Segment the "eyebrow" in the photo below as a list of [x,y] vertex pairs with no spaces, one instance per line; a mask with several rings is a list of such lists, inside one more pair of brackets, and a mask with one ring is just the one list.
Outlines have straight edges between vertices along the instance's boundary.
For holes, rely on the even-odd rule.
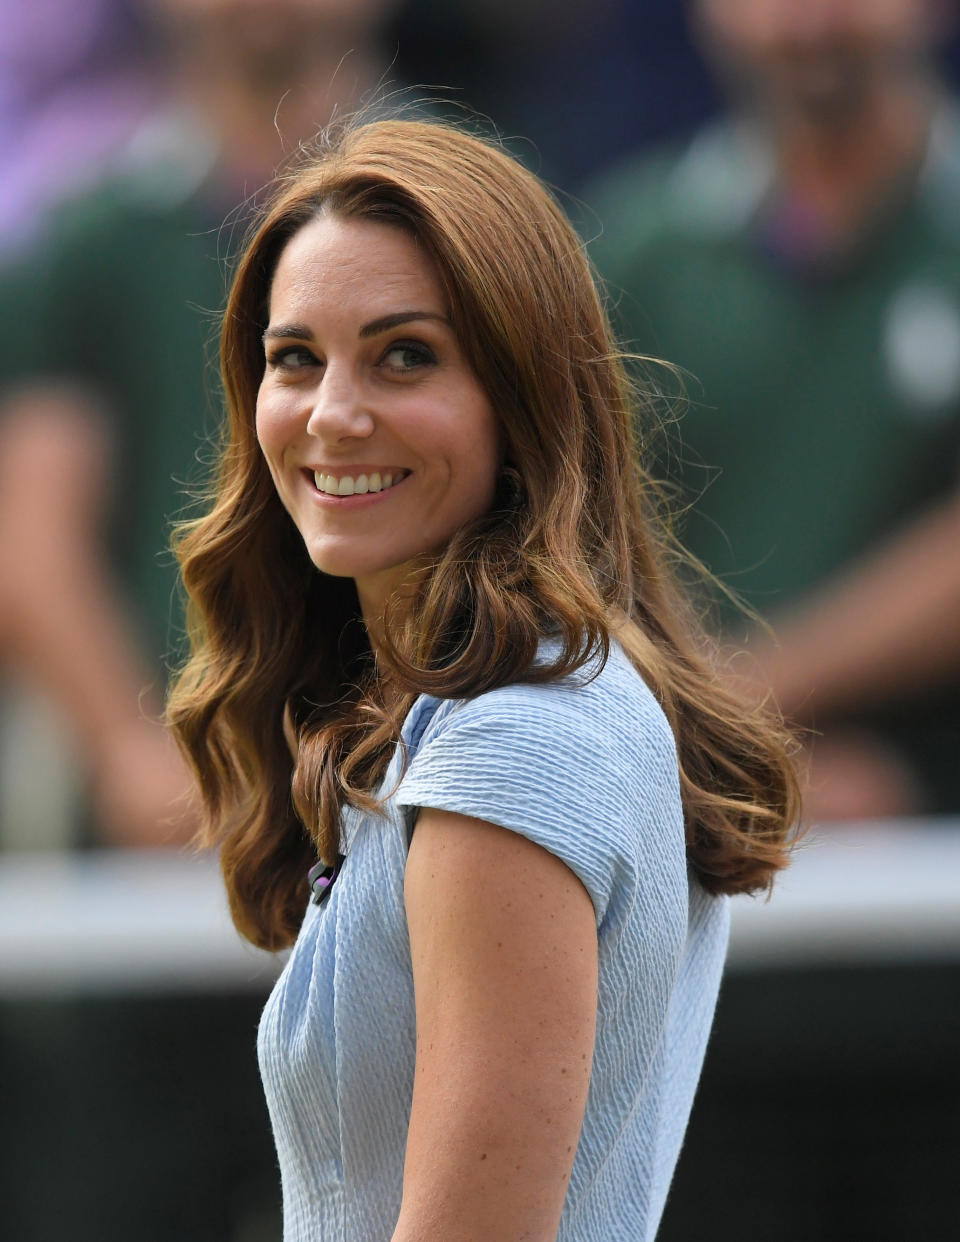
[[[368,323],[361,328],[358,335],[362,339],[370,338],[409,322],[426,320],[440,322],[448,326],[452,326],[447,316],[435,312],[423,310],[403,310],[379,318]],[[311,342],[314,338],[311,329],[304,324],[292,323],[268,327],[263,336],[264,341],[272,339],[297,339]]]

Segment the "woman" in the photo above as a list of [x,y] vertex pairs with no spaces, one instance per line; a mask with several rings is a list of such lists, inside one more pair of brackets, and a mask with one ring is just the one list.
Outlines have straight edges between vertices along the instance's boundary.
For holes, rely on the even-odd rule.
[[230,421],[210,513],[183,531],[178,546],[192,609],[193,654],[173,694],[169,716],[199,776],[237,927],[258,946],[294,949],[262,1017],[258,1050],[282,1171],[286,1239],[415,1240],[653,1238],[689,1112],[719,985],[727,931],[726,893],[764,889],[785,860],[796,790],[782,735],[729,698],[700,654],[701,638],[668,574],[648,481],[635,467],[632,396],[580,243],[540,183],[495,146],[441,125],[384,120],[348,130],[279,185],[241,259],[223,324],[222,361]]

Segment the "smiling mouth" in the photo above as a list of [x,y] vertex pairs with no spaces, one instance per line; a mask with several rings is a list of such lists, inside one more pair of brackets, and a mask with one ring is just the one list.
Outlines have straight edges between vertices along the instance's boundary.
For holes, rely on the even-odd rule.
[[405,469],[397,469],[358,474],[357,476],[345,475],[339,476],[318,471],[311,472],[316,490],[331,496],[348,496],[382,492],[391,488],[407,477],[411,472]]

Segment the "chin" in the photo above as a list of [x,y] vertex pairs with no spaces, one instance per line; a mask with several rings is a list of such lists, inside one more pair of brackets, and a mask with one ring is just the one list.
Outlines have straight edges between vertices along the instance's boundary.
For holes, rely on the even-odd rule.
[[355,578],[358,572],[354,564],[341,558],[315,553],[308,547],[308,556],[315,568],[320,572],[330,577],[343,578]]
[[363,579],[374,578],[388,574],[406,561],[407,557],[400,555],[394,559],[359,557],[346,552],[307,546],[307,553],[315,568],[328,576],[340,578]]

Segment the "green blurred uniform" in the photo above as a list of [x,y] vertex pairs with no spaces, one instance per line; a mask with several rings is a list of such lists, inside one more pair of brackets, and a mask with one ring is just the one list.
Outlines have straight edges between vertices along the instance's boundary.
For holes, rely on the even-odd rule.
[[88,389],[106,416],[114,448],[108,533],[114,567],[149,657],[158,662],[181,643],[181,611],[175,599],[176,571],[169,548],[170,523],[187,505],[186,485],[201,482],[204,435],[215,422],[218,401],[215,369],[207,364],[225,297],[226,265],[218,259],[218,248],[228,244],[219,225],[224,213],[208,205],[193,169],[163,162],[110,183],[62,210],[37,251],[0,277],[0,386],[20,381],[62,379]]
[[[843,569],[956,488],[960,448],[960,121],[946,110],[938,117],[922,174],[879,209],[854,252],[827,257],[797,204],[774,203],[768,154],[753,136],[724,123],[706,130],[685,147],[625,165],[584,196],[598,217],[594,256],[611,289],[617,326],[633,347],[685,368],[689,407],[667,437],[670,445],[658,467],[680,486],[683,502],[694,505],[681,530],[691,550],[761,613],[777,612]],[[928,788],[930,809],[960,810],[960,695],[946,692],[927,695],[857,718],[908,755]],[[720,622],[737,636],[747,624],[721,603]]]
[[[21,1242],[44,1242],[67,1229],[78,1242],[125,1238],[154,1242],[199,1238],[212,1242],[279,1236],[274,1156],[254,1052],[259,995],[103,996],[81,992],[75,997],[8,999],[0,1006],[0,1051],[15,1085],[0,1123],[0,1146],[4,1154],[0,1232]],[[218,380],[209,360],[225,296],[230,229],[221,227],[227,208],[210,199],[201,170],[184,164],[189,143],[170,161],[161,160],[65,206],[40,247],[0,278],[0,384],[61,379],[87,389],[105,414],[114,449],[108,528],[111,566],[162,688],[164,662],[182,647],[182,624],[169,524],[189,504],[185,484],[203,482],[206,436],[218,422]],[[96,842],[96,825],[78,825],[76,844]]]

